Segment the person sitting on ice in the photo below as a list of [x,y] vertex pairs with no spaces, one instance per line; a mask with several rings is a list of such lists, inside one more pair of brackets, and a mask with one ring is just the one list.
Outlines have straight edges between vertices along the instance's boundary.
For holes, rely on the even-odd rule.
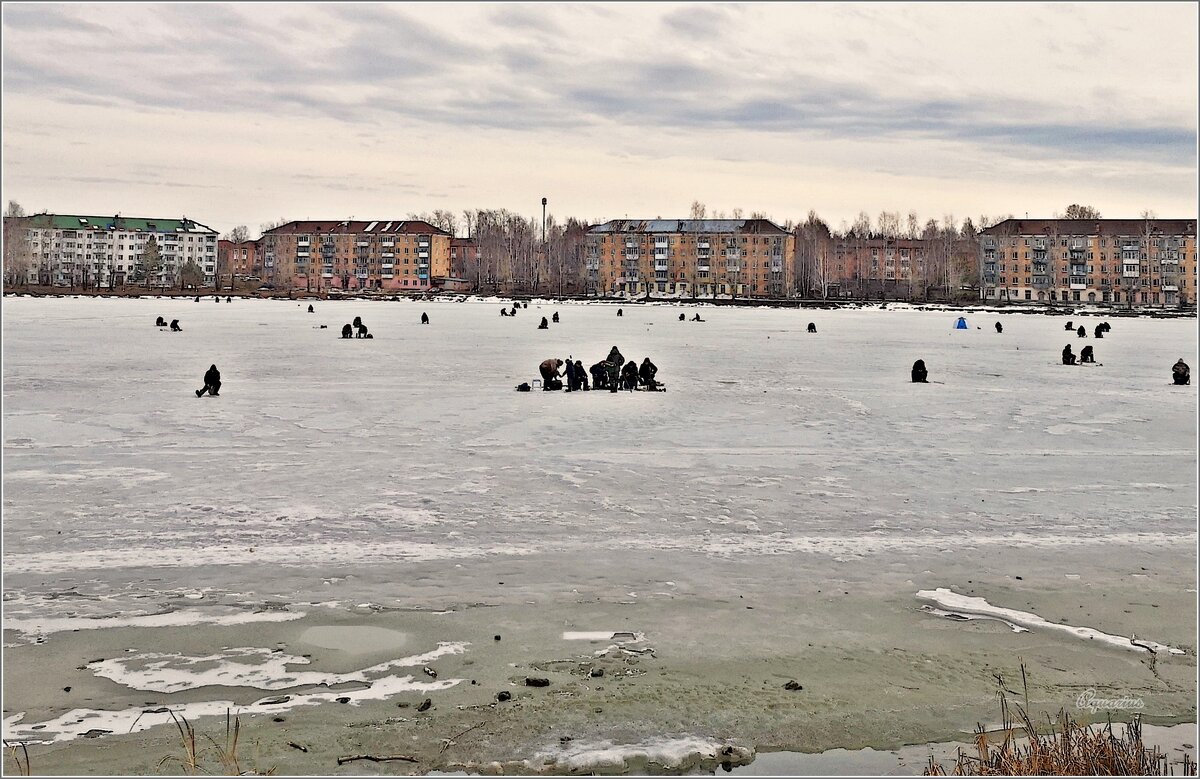
[[543,382],[543,390],[548,391],[552,389],[561,389],[562,385],[558,378],[560,375],[559,370],[564,364],[561,359],[552,358],[548,358],[539,365],[539,369]]
[[541,321],[537,329],[548,329],[549,323],[546,317],[542,317]]
[[348,323],[343,326],[341,333],[341,337],[345,339],[352,338],[353,334],[353,329],[351,324]]
[[1067,344],[1062,351],[1062,363],[1065,365],[1076,365],[1076,357],[1073,353],[1070,344]]
[[156,320],[155,326],[159,327],[163,327],[167,326],[167,323],[163,317],[158,316]]
[[559,323],[560,321],[559,315],[557,311],[555,311],[552,315],[552,321],[555,323]]
[[575,368],[575,372],[578,388],[585,391],[589,391],[588,371],[585,370],[580,359],[574,362]]
[[194,392],[199,399],[206,391],[212,396],[218,396],[221,385],[221,379],[219,371],[213,363],[210,368],[204,375],[204,387]]
[[638,366],[633,360],[626,363],[621,372],[621,379],[623,388],[628,391],[634,391],[638,384],[639,379]]
[[1065,326],[1064,329],[1068,331],[1072,330],[1076,329],[1075,328],[1072,321],[1068,321]]
[[517,312],[517,307],[515,303],[511,309],[510,316],[515,316]]
[[509,315],[508,311],[506,308],[502,308],[501,311],[500,315],[503,317],[508,317]]
[[421,316],[421,324],[426,324],[426,325],[430,323],[429,317],[428,317],[427,313],[423,312]]
[[1001,322],[997,321],[995,324],[995,328],[997,333],[1002,333],[1003,331],[1003,326]]
[[1172,369],[1173,383],[1176,385],[1190,385],[1190,367],[1184,362],[1182,358],[1178,358],[1180,359],[1174,364]]
[[1087,338],[1086,328],[1082,325],[1080,325],[1077,330],[1077,336],[1081,338]]
[[684,313],[680,312],[678,319],[680,321],[685,321],[686,318]]
[[617,311],[617,315],[618,317],[622,317],[623,316],[623,312],[622,309],[619,308]]
[[1095,327],[1094,332],[1094,338],[1104,338],[1104,324],[1100,324]]
[[170,329],[173,331],[181,331],[181,328],[177,319],[173,319],[170,324]]
[[655,390],[657,386],[655,378],[658,368],[650,361],[649,357],[645,357],[638,371],[640,383],[648,389]]
[[1111,325],[1106,321],[1102,323],[1101,323],[1104,329],[1104,332],[1107,333],[1111,330]]
[[314,308],[312,304],[308,304],[308,313],[314,313]]
[[928,383],[928,373],[923,359],[917,359],[913,365],[911,371],[911,379],[912,383]]
[[200,302],[200,300],[199,296],[197,296],[194,302]]
[[698,322],[702,322],[706,321],[701,318],[699,313],[696,313],[692,319],[691,321]]
[[815,323],[811,322],[807,324],[807,333],[817,333],[817,329]]
[[1095,363],[1092,345],[1084,346],[1080,354],[1080,363]]

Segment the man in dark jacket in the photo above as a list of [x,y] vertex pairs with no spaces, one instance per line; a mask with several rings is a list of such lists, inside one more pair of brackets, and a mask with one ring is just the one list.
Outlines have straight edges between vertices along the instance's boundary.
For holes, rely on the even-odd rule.
[[557,311],[555,311],[552,315],[552,321],[555,323],[559,323],[560,321],[559,315]]
[[1180,358],[1173,366],[1172,370],[1173,378],[1174,385],[1190,385],[1190,367]]
[[817,333],[817,329],[815,323],[811,322],[807,324],[807,333]]
[[1080,363],[1095,363],[1092,345],[1089,345],[1082,348],[1080,355]]
[[573,360],[569,357],[565,364],[565,368],[564,369],[567,381],[567,391],[570,392],[576,391],[578,388],[577,380],[575,372],[575,366]]
[[1070,344],[1067,344],[1062,351],[1062,363],[1065,365],[1076,365],[1076,357],[1073,353]]
[[155,326],[162,327],[167,325],[167,323],[163,317],[159,316],[156,320]]
[[170,329],[173,331],[181,331],[181,328],[177,319],[173,319],[170,324]]
[[1003,331],[1003,326],[1001,322],[997,321],[995,324],[995,328],[997,333],[1002,333]]
[[911,379],[912,383],[928,383],[928,372],[924,362],[922,359],[918,359],[913,365],[911,372]]
[[585,370],[580,360],[576,360],[574,364],[577,384],[579,388],[586,391],[589,390],[588,371]]
[[343,326],[341,333],[341,337],[345,339],[351,338],[353,334],[353,329],[351,324],[348,323]]
[[1068,331],[1074,330],[1075,328],[1072,321],[1068,321],[1065,325],[1064,329]]
[[421,316],[421,324],[429,324],[429,318],[427,314],[428,313],[423,312]]
[[607,388],[607,361],[600,361],[590,367],[589,371],[592,377],[592,387],[597,390]]
[[655,376],[658,369],[647,356],[639,368],[639,378],[641,383],[651,390],[656,389],[657,384],[655,380]]
[[606,362],[606,385],[611,393],[619,390],[621,382],[621,373],[624,363],[623,356],[615,345],[611,349]]
[[1077,330],[1077,336],[1081,338],[1087,337],[1086,328],[1082,325],[1080,325]]
[[1096,325],[1094,332],[1094,338],[1103,338],[1105,330],[1103,323]]
[[634,391],[638,384],[639,377],[638,366],[632,359],[623,368],[621,372],[621,376],[623,388],[629,391]]
[[548,321],[546,317],[542,317],[540,324],[539,323],[538,329],[548,329],[548,325],[549,325]]
[[204,375],[204,387],[196,391],[196,395],[199,399],[206,391],[212,396],[218,396],[221,385],[221,380],[220,373],[214,363]]

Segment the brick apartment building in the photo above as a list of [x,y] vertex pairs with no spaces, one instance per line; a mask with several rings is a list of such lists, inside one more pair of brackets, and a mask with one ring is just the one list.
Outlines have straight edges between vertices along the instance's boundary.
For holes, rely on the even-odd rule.
[[995,301],[1106,303],[1144,307],[1173,307],[1196,304],[1196,221],[1187,219],[1009,219],[982,231],[979,240],[982,298]]
[[310,291],[323,291],[332,289],[355,290],[425,291],[450,275],[451,234],[420,220],[344,221],[293,221],[265,232],[259,241],[264,281],[274,284],[279,289],[302,289]]
[[654,296],[749,297],[782,297],[789,288],[788,274],[795,247],[795,236],[767,219],[660,220],[613,220],[589,229],[585,237],[584,262],[588,292]]
[[259,243],[255,241],[248,241],[237,243],[226,240],[218,240],[218,274],[222,277],[229,277],[231,282],[242,282],[262,279],[262,266],[259,254]]

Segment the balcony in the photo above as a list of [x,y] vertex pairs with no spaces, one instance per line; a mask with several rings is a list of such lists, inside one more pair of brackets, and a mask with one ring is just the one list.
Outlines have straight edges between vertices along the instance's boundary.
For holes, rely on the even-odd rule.
[[394,258],[395,253],[391,251],[385,251],[380,254],[384,258]]
[[655,238],[654,243],[654,247],[657,249],[661,248],[664,249],[669,248],[669,239],[665,238]]
[[391,272],[394,268],[394,263],[384,262],[381,266],[384,272]]
[[627,260],[635,260],[640,259],[640,251],[627,249],[626,250],[623,257]]
[[390,270],[385,269],[381,274],[381,277],[385,279],[390,279],[394,278],[394,273]]
[[322,277],[328,279],[333,277],[333,273],[331,271],[327,271],[322,273]]
[[656,259],[654,265],[656,271],[662,270],[664,271],[668,269],[669,265],[668,261],[664,259]]
[[1123,265],[1122,278],[1139,278],[1141,274],[1140,271],[1140,266]]
[[1161,288],[1163,292],[1178,292],[1179,288],[1176,284],[1168,284],[1164,283]]

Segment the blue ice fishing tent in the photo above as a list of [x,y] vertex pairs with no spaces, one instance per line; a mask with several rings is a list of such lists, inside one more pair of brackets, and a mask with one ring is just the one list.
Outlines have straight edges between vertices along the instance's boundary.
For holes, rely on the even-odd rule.
[[954,329],[969,329],[967,322],[965,318],[960,316],[957,320],[954,326]]

